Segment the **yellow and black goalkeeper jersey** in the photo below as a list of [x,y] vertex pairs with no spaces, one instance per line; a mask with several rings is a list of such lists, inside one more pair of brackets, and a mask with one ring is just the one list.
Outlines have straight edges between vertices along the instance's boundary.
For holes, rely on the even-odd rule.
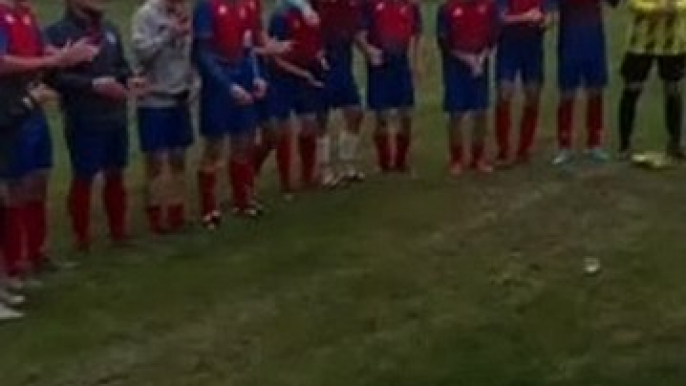
[[629,7],[632,13],[633,20],[630,32],[629,52],[637,54],[660,55],[675,55],[686,54],[686,0],[629,0]]

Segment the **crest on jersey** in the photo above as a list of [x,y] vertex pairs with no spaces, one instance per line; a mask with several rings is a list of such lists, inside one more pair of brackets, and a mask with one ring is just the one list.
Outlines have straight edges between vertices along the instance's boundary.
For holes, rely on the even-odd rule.
[[23,18],[23,23],[27,26],[32,26],[33,24],[33,20],[29,15],[25,15]]
[[117,44],[118,40],[117,36],[113,33],[111,32],[107,32],[105,36],[106,36],[106,40],[107,40],[109,44],[113,45]]
[[15,23],[15,19],[13,15],[8,14],[5,16],[5,20],[7,24],[13,24]]
[[380,12],[384,10],[385,8],[385,4],[383,3],[378,3],[376,6],[375,10],[378,12]]
[[462,8],[458,7],[456,7],[453,12],[452,16],[456,18],[459,17],[463,16],[464,12]]
[[400,14],[403,16],[407,16],[409,12],[409,7],[407,6],[402,6],[400,10]]
[[477,10],[478,10],[478,12],[482,14],[487,12],[487,6],[484,4],[483,4],[479,6]]
[[227,14],[228,10],[226,6],[227,5],[220,5],[220,6],[218,10],[219,15],[223,16]]
[[247,16],[247,12],[245,8],[244,7],[240,7],[239,10],[239,18],[241,19],[245,19]]

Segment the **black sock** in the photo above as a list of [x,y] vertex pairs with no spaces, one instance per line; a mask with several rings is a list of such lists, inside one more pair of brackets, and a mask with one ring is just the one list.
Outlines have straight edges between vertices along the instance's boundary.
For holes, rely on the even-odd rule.
[[620,151],[626,151],[630,149],[634,127],[634,124],[636,112],[636,107],[642,90],[635,90],[625,89],[622,94],[620,104],[619,115],[620,137]]
[[669,144],[670,150],[680,149],[679,148],[681,144],[682,122],[682,97],[681,93],[668,93],[665,102],[665,114],[666,124],[669,136]]

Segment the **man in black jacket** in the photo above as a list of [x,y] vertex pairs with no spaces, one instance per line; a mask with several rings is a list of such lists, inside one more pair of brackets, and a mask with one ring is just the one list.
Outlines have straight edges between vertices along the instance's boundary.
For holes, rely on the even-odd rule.
[[67,0],[64,17],[48,28],[45,34],[53,47],[63,47],[74,41],[85,39],[98,48],[98,53],[92,62],[57,72],[50,80],[51,86],[60,93],[67,142],[71,159],[73,177],[68,199],[68,204],[77,250],[88,251],[91,242],[90,227],[91,189],[94,178],[102,173],[105,180],[103,198],[112,240],[117,244],[126,240],[127,193],[124,182],[124,172],[128,157],[127,102],[131,90],[140,87],[141,82],[134,77],[124,54],[121,37],[116,27],[104,18],[102,0]]

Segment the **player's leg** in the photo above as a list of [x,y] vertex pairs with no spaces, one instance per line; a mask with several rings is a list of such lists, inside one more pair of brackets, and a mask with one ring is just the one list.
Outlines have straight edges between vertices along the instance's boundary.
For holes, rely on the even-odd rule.
[[255,176],[254,163],[254,149],[255,133],[254,128],[247,128],[231,134],[230,145],[229,174],[229,181],[231,186],[233,213],[238,216],[254,218],[260,215],[260,212],[255,205],[254,190],[254,180]]
[[139,108],[137,112],[139,141],[141,150],[144,154],[145,179],[145,197],[146,213],[150,229],[155,234],[160,234],[166,231],[163,222],[163,216],[165,196],[169,188],[164,174],[167,151],[166,141],[170,123],[174,122],[169,118],[170,108]]
[[684,75],[684,67],[686,64],[686,56],[681,55],[675,56],[667,56],[658,58],[659,63],[660,76],[664,84],[665,102],[665,120],[669,138],[667,146],[667,154],[677,159],[682,159],[686,158],[683,151],[682,145],[683,97],[682,82]]
[[637,106],[650,70],[652,66],[653,58],[648,55],[640,55],[627,53],[624,58],[621,67],[621,73],[623,78],[624,84],[619,106],[619,146],[620,156],[624,158],[628,157],[632,147],[632,140],[634,129],[636,112]]
[[586,114],[587,136],[587,151],[592,160],[598,162],[606,162],[610,160],[610,157],[603,148],[605,123],[604,116],[604,99],[605,89],[608,83],[608,67],[605,49],[599,49],[595,53],[585,60],[584,71],[584,77],[586,91],[587,105]]
[[511,147],[510,149],[512,119],[511,114],[511,106],[513,97],[516,90],[516,84],[520,68],[519,57],[521,54],[516,47],[510,47],[511,44],[503,43],[498,50],[497,54],[496,63],[497,98],[495,112],[495,129],[497,150],[497,154],[496,158],[498,163],[509,163]]
[[395,157],[393,166],[395,170],[401,173],[406,173],[410,171],[409,159],[412,140],[414,119],[414,77],[410,62],[408,58],[407,57],[392,66],[392,82],[397,85],[395,89],[391,89],[390,101],[392,107],[397,108],[399,123],[395,138]]
[[553,164],[559,166],[564,165],[572,161],[573,157],[572,149],[573,141],[573,122],[577,89],[581,88],[583,74],[582,67],[583,61],[578,59],[577,54],[570,50],[560,49],[558,57],[558,81],[559,97],[557,111],[557,142],[558,152],[553,160]]
[[201,219],[203,226],[211,231],[215,229],[221,224],[221,213],[219,209],[217,197],[217,174],[222,164],[221,158],[225,147],[225,138],[222,134],[217,136],[205,136],[203,147],[199,163],[198,174],[198,183],[200,203]]
[[465,153],[463,135],[463,125],[465,118],[464,114],[457,112],[452,112],[448,114],[448,125],[447,129],[448,133],[449,150],[450,158],[449,172],[454,177],[458,177],[463,173],[465,165]]
[[387,173],[391,171],[392,163],[391,159],[392,157],[392,150],[390,138],[390,111],[386,110],[379,110],[375,112],[374,139],[379,169],[383,173]]
[[92,187],[94,178],[98,172],[98,166],[101,162],[101,156],[104,150],[104,145],[102,136],[92,130],[83,130],[79,127],[69,126],[65,130],[66,141],[70,156],[72,172],[72,178],[67,199],[67,205],[70,217],[75,246],[78,251],[86,252],[90,249],[91,241],[91,227]]
[[315,176],[317,157],[317,135],[319,131],[316,117],[314,114],[302,113],[298,113],[298,119],[300,126],[298,137],[298,149],[301,165],[301,176],[303,184],[306,188],[312,188],[316,186],[316,181]]
[[125,124],[113,126],[104,131],[106,144],[100,169],[103,175],[104,181],[102,196],[103,204],[107,218],[110,238],[116,244],[121,244],[126,242],[128,237],[128,193],[125,181],[125,171],[127,166],[129,145],[128,133]]
[[360,139],[364,113],[359,103],[343,108],[343,115],[345,123],[344,129],[340,132],[338,150],[339,148],[339,158],[342,164],[344,178],[348,181],[353,182],[362,182],[365,178],[364,174],[360,169],[358,163]]
[[317,166],[319,173],[322,186],[326,188],[334,188],[338,185],[339,180],[334,170],[332,157],[333,155],[329,123],[330,123],[330,111],[327,109],[316,114],[316,121],[318,129],[317,135],[316,152]]
[[167,199],[167,225],[169,230],[174,231],[180,231],[185,225],[186,179],[187,149],[193,144],[193,127],[190,109],[187,105],[180,105],[175,108],[174,121],[176,123],[170,126],[170,136],[168,139],[167,161],[169,174],[168,191],[166,195]]
[[52,164],[52,143],[46,118],[41,114],[35,116],[32,129],[35,134],[32,150],[32,171],[28,174],[26,179],[25,202],[24,211],[26,218],[27,229],[26,236],[26,249],[28,258],[35,274],[58,268],[54,261],[50,259],[47,249],[48,227],[48,211],[47,207],[49,175]]
[[519,142],[517,152],[517,158],[518,162],[527,162],[531,154],[531,150],[534,144],[539,121],[541,93],[544,80],[544,60],[543,47],[542,42],[533,53],[525,56],[522,74],[522,78],[524,86],[524,106],[520,123],[520,131]]
[[493,171],[492,167],[489,163],[486,154],[486,144],[488,121],[486,110],[480,109],[471,111],[473,123],[472,135],[471,158],[470,167],[475,170],[482,173],[489,173]]

